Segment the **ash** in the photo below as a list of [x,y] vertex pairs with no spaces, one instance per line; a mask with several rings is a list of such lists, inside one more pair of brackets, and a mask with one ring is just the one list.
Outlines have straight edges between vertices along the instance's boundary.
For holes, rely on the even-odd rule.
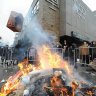
[[42,77],[40,78],[34,82],[35,87],[34,91],[31,96],[48,96],[48,93],[44,91],[44,87],[43,89],[44,85],[45,84],[49,84],[50,82],[50,80],[51,76],[44,76],[46,77]]
[[[19,95],[13,93],[8,96],[12,96],[96,96],[96,85],[95,87],[89,86],[86,84],[82,84],[79,88],[79,85],[77,83],[73,82],[73,86],[75,86],[74,94],[76,95],[73,95],[73,88],[70,84],[70,86],[68,86],[68,81],[66,75],[66,73],[62,70],[58,70],[44,71],[45,70],[37,72],[30,74],[32,75],[30,83],[26,86],[25,86],[24,90],[23,88],[21,93],[21,89],[20,91],[19,89],[20,93]],[[60,82],[54,82],[52,81],[54,81],[54,76],[55,76],[57,80],[56,81],[59,81],[60,79]],[[62,88],[64,92],[63,91],[63,95],[61,93],[61,92]],[[66,92],[67,89],[67,94]],[[53,83],[53,84],[51,83],[53,82]]]
[[[72,86],[68,86],[67,83],[68,80],[66,79],[67,77],[65,75],[64,71],[62,71],[62,75],[58,74],[60,75],[56,77],[59,78],[61,80],[62,84],[63,85],[57,85],[59,86],[55,85],[57,86],[54,85],[52,86],[51,82],[54,76],[54,74],[52,74],[46,76],[42,76],[37,79],[33,84],[34,86],[34,91],[33,89],[32,94],[28,95],[30,96],[73,96],[73,95],[72,91],[73,93],[72,89],[73,90]],[[96,87],[89,87],[88,85],[84,84],[83,83],[81,88],[78,88],[76,89],[75,94],[74,96],[92,96],[96,96]],[[67,93],[65,92],[64,91],[63,95],[61,93],[61,89],[63,88],[68,90]],[[77,83],[72,82],[74,83],[76,87],[77,87],[79,86],[75,84]],[[56,89],[51,89],[55,86]],[[54,73],[56,71],[52,72]]]

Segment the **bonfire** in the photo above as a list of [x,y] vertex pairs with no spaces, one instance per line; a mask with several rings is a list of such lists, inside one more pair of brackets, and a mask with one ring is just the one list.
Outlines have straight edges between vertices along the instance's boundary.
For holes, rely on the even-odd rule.
[[[65,79],[60,78],[62,77],[62,72],[60,71],[59,73],[58,71],[52,74],[52,78],[50,78],[50,84],[47,84],[49,85],[43,87],[43,88],[47,95],[45,96],[76,96],[76,94],[81,94],[78,96],[96,96],[95,91],[96,93],[96,87],[84,88],[81,86],[79,85],[81,85],[81,81],[77,80],[76,79],[74,75],[74,73],[72,69],[68,63],[68,62],[63,60],[63,58],[59,55],[58,54],[58,53],[51,50],[49,46],[47,46],[43,45],[42,47],[38,49],[38,59],[39,63],[36,65],[28,64],[28,60],[26,59],[22,61],[22,62],[18,64],[18,67],[21,69],[14,75],[9,77],[5,84],[3,85],[1,89],[0,96],[6,96],[13,92],[16,92],[21,85],[24,86],[21,83],[23,77],[26,76],[24,77],[29,76],[30,78],[29,81],[30,83],[30,79],[33,79],[31,74],[30,77],[29,75],[29,73],[32,72],[38,71],[39,73],[39,70],[50,70],[54,68],[60,69],[64,70],[66,74]],[[35,96],[31,94],[30,94],[29,96]],[[36,77],[35,75],[34,79]],[[49,94],[52,93],[51,95]]]

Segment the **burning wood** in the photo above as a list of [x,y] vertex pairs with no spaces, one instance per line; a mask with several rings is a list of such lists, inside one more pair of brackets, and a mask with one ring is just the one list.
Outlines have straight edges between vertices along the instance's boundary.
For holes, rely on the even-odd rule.
[[53,87],[55,88],[51,87],[45,87],[46,92],[49,94],[51,94],[48,96],[51,96],[52,93],[53,95],[54,96],[74,96],[70,94],[72,94],[72,90],[71,87],[66,86],[64,87],[59,88],[61,87]]
[[0,96],[5,96],[17,89],[17,88],[20,84],[20,78],[25,75],[27,75],[31,70],[32,72],[32,66],[25,61],[27,60],[25,60],[19,64],[17,65],[20,67],[20,71],[17,72],[14,76],[10,76],[5,84],[2,86]]
[[[95,96],[96,94],[96,87],[92,87],[86,88],[85,86],[85,88],[78,86],[80,85],[76,82],[74,80],[70,86],[67,86],[65,82],[66,81],[63,81],[61,77],[55,74],[55,76],[53,76],[50,80],[50,86],[45,86],[44,88],[48,94],[50,96],[78,96],[80,93],[80,96]],[[59,75],[61,75],[60,73]]]
[[[96,96],[96,90],[95,86],[94,88],[91,88],[95,90],[91,90],[89,89],[85,91],[86,88],[83,88],[78,85],[81,85],[77,83],[73,78],[75,78],[73,72],[72,68],[70,67],[68,63],[61,58],[57,53],[52,52],[48,46],[43,46],[39,49],[38,54],[39,63],[35,66],[35,65],[28,64],[28,62],[29,61],[25,60],[22,62],[18,64],[18,65],[20,69],[14,76],[9,77],[6,83],[2,86],[0,96],[6,96],[18,89],[21,85],[21,81],[23,81],[22,78],[24,79],[23,77],[25,76],[29,81],[27,82],[31,82],[30,81],[28,75],[29,73],[33,71],[33,72],[41,70],[49,70],[53,68],[57,68],[62,69],[64,70],[66,74],[66,76],[61,76],[64,75],[65,75],[65,74],[61,72],[63,71],[55,71],[51,78],[47,80],[50,80],[47,82],[45,82],[49,84],[43,88],[46,90],[47,95],[44,96],[49,96],[77,96],[75,95],[79,96],[78,95],[80,92],[81,96]],[[42,88],[40,87],[43,86],[45,81],[44,77],[42,80],[43,84],[41,84],[39,80],[36,81],[35,76],[34,78],[30,78],[35,82],[32,82],[36,88],[34,89],[37,90]],[[33,93],[28,96],[39,96],[39,95],[34,95],[35,91],[33,91]],[[71,83],[69,86],[67,82],[71,82]],[[35,86],[39,86],[40,85],[42,86],[38,87],[38,88]],[[41,92],[43,90],[40,90],[40,91]],[[40,96],[43,96],[41,94]],[[29,84],[30,85],[31,83]],[[85,95],[82,95],[83,94]]]
[[96,87],[91,87],[87,88],[81,88],[80,91],[89,96],[96,96]]

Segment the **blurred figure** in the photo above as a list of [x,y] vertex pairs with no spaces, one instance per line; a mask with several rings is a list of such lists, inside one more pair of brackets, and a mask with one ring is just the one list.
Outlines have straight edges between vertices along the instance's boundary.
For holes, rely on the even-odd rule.
[[7,44],[3,49],[3,56],[7,61],[9,58],[9,46]]
[[63,58],[67,56],[68,56],[68,45],[66,40],[64,40],[63,49]]
[[[77,56],[76,58],[77,54],[74,53],[76,53],[75,50],[76,52],[77,45],[74,43],[73,42],[71,46],[70,46],[68,50],[69,50],[69,52],[68,56],[69,56],[71,61],[70,64],[74,64],[73,60],[74,62],[74,58],[76,62]],[[75,57],[74,56],[75,54]]]
[[89,51],[88,44],[85,40],[83,43],[84,44],[80,46],[79,51],[80,49],[80,54],[82,58],[82,63],[86,63],[89,64]]
[[62,50],[62,44],[61,46],[60,42],[57,41],[56,44],[56,48],[59,48],[57,49],[59,53],[60,52],[61,54]]
[[96,57],[96,41],[92,41],[94,42],[91,42],[90,48],[91,46],[90,50],[90,52],[91,58],[89,58],[93,61]]
[[57,48],[61,48],[63,46],[59,43],[61,42],[56,42],[56,46]]

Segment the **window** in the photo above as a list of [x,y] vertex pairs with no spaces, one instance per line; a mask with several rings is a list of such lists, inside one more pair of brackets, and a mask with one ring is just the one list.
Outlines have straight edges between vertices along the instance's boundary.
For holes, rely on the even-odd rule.
[[53,5],[57,6],[58,8],[59,2],[58,4],[58,0],[45,0],[47,1]]
[[32,10],[32,14],[36,14],[39,10],[39,0],[35,5]]
[[78,3],[77,0],[74,0],[73,10],[81,17],[85,19],[86,11],[83,6],[80,6],[82,5]]
[[58,0],[51,0],[56,4],[58,4]]
[[39,0],[37,3],[37,7],[36,5],[38,11],[39,9]]

